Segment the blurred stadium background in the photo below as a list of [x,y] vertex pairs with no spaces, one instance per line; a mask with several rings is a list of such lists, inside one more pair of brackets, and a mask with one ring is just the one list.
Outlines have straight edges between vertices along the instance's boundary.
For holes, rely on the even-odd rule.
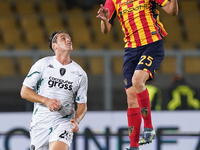
[[[48,46],[48,38],[51,33],[56,30],[66,30],[72,37],[74,51],[71,57],[80,64],[87,73],[89,78],[88,103],[88,109],[93,111],[100,110],[127,110],[125,91],[123,87],[122,74],[123,44],[123,35],[117,19],[115,19],[115,23],[110,34],[104,36],[100,30],[100,20],[96,16],[100,4],[105,2],[105,0],[15,0],[0,0],[0,91],[0,112],[23,111],[32,111],[32,104],[20,98],[19,92],[24,78],[27,74],[32,64],[38,59],[47,55],[53,55]],[[166,56],[156,75],[154,80],[149,83],[154,85],[161,90],[162,96],[161,110],[168,110],[167,105],[171,99],[169,92],[172,85],[171,78],[176,74],[183,76],[187,83],[195,89],[197,96],[200,90],[200,37],[200,0],[179,0],[179,13],[177,17],[170,16],[160,9],[160,17],[169,35],[165,39]]]

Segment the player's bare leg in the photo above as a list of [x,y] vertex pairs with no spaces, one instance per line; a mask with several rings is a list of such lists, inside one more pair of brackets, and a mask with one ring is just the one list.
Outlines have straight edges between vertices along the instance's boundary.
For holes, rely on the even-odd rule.
[[59,141],[53,141],[55,142],[51,142],[49,145],[49,150],[69,150],[69,146],[63,142]]

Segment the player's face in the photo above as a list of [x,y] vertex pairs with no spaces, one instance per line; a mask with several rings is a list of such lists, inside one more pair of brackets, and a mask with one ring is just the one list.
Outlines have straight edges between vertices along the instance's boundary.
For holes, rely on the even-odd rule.
[[58,51],[59,49],[62,50],[70,50],[70,52],[73,48],[72,47],[71,37],[67,34],[65,33],[61,33],[57,35],[57,43],[56,43]]

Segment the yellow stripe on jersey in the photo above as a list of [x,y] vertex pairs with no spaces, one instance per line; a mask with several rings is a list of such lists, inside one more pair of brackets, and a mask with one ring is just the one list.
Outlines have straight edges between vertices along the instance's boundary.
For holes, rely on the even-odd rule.
[[165,36],[167,35],[167,33],[164,29],[162,24],[159,20],[159,13],[156,9],[156,3],[163,6],[166,4],[167,0],[157,0],[153,1],[149,0],[107,0],[106,3],[107,4],[103,7],[110,9],[108,10],[111,10],[109,18],[109,22],[113,22],[114,17],[112,17],[114,13],[113,11],[116,11],[116,14],[121,24],[125,37],[124,36],[125,47],[130,47],[134,48],[140,46],[141,46],[157,41],[161,39]]
[[[136,21],[135,19],[136,25],[138,28],[139,33],[139,37],[141,41],[141,45],[145,45],[148,44],[145,33],[143,25],[141,21],[141,19],[139,15],[139,13],[135,13],[137,14],[136,18],[137,17]],[[139,6],[140,5],[138,0],[137,2],[137,6]],[[144,5],[146,7],[142,7],[145,12],[145,9],[143,8],[147,7],[149,7]],[[143,9],[139,10],[142,11],[142,10]]]

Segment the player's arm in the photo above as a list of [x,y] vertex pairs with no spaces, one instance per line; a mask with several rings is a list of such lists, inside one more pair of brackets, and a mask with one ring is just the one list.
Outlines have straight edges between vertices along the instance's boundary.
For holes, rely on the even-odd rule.
[[70,121],[73,126],[72,132],[77,132],[79,130],[78,125],[80,122],[84,117],[87,111],[87,103],[77,103],[77,108],[75,116],[75,118],[70,120]]
[[20,93],[22,98],[32,102],[40,103],[44,103],[45,99],[44,101],[45,97],[41,96],[36,93],[30,88],[24,85],[23,85],[21,89],[21,92]]
[[61,106],[60,103],[60,101],[56,99],[50,99],[37,94],[37,93],[30,88],[25,85],[23,85],[21,89],[21,90],[20,94],[22,98],[32,102],[40,103],[44,103],[49,109],[51,111],[59,110]]
[[178,15],[178,4],[177,0],[170,0],[172,1],[167,1],[166,4],[161,8],[169,14],[172,15]]
[[101,32],[104,34],[106,34],[110,32],[112,26],[111,25],[108,21],[106,21],[102,20],[101,23]]
[[99,11],[96,13],[98,13],[97,18],[100,18],[101,20],[101,32],[104,34],[106,34],[110,32],[112,26],[108,21],[109,16],[109,12],[108,8],[106,9],[104,9],[104,7],[101,3]]
[[83,73],[80,77],[79,79],[80,87],[78,91],[77,92],[76,103],[77,101],[77,109],[75,114],[75,118],[70,120],[71,124],[73,125],[72,132],[77,132],[79,129],[78,125],[80,122],[84,117],[87,111],[87,97],[88,81],[87,75],[84,71]]

